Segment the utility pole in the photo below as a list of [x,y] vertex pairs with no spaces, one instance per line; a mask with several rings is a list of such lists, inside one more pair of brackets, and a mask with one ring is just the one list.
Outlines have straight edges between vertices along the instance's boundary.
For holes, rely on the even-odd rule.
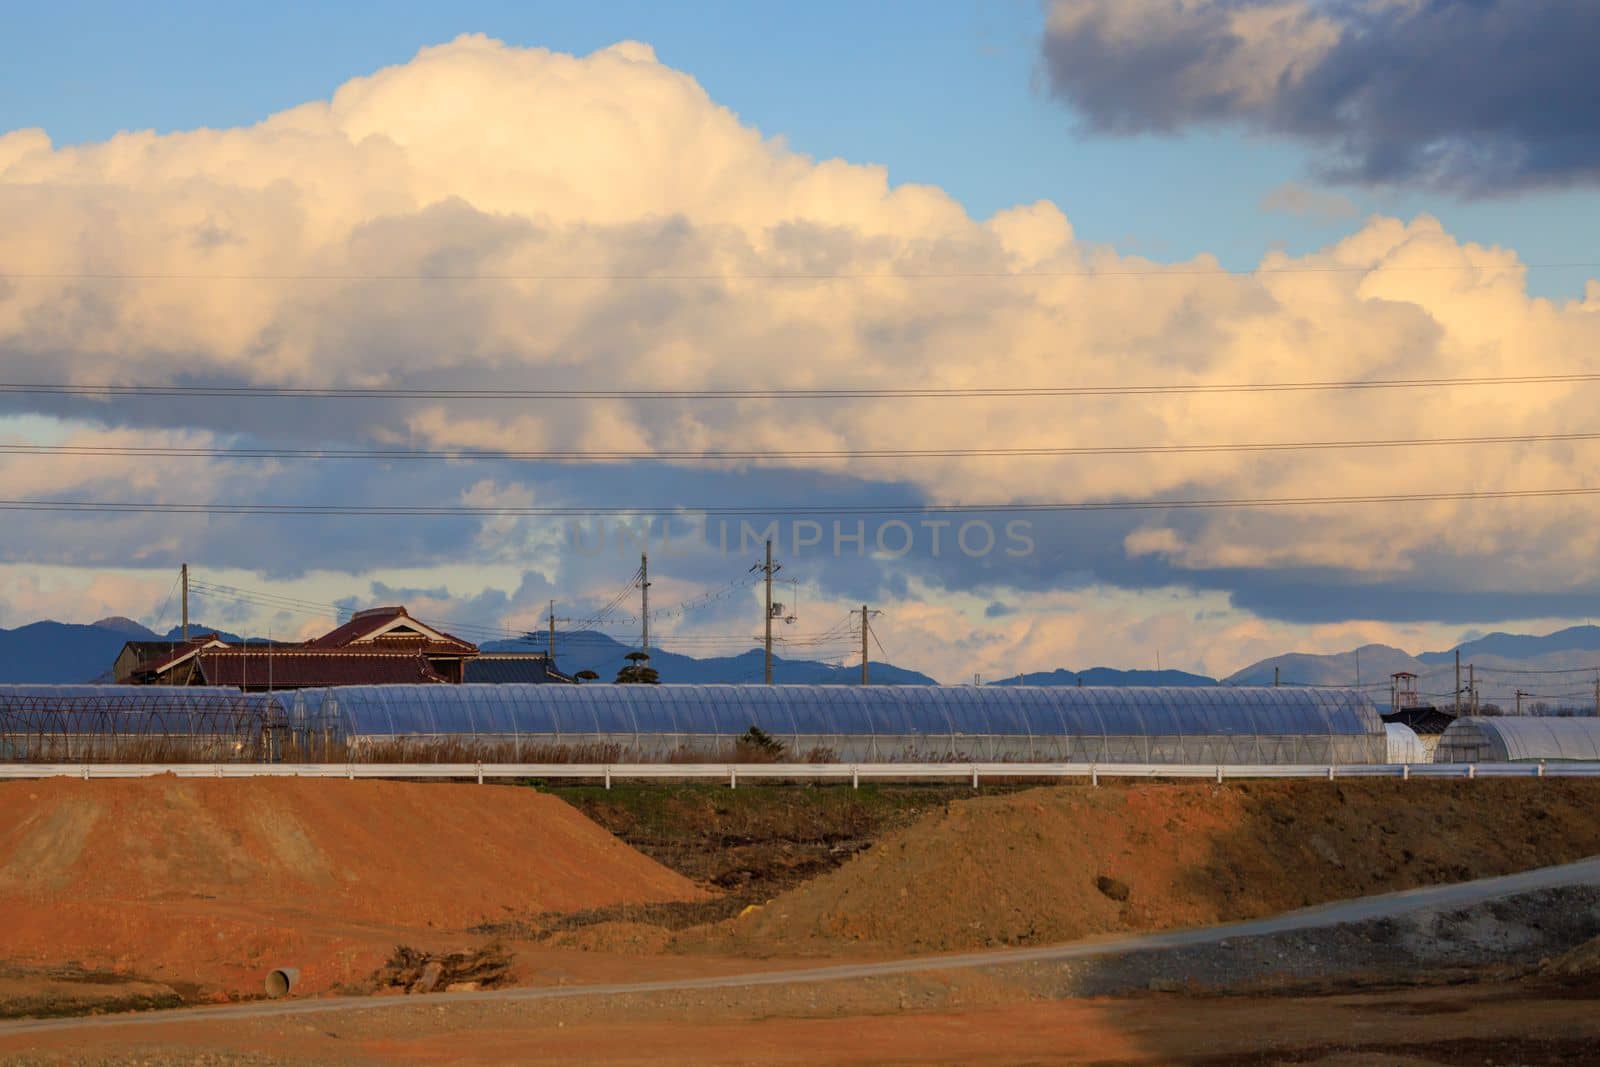
[[861,685],[865,686],[869,684],[869,651],[868,644],[870,632],[869,625],[869,618],[874,615],[880,615],[880,611],[870,610],[868,604],[863,604],[860,609],[861,617]]
[[189,637],[189,567],[188,563],[182,563],[180,572],[181,592],[182,641],[187,644]]
[[649,605],[648,592],[650,585],[648,577],[648,554],[641,553],[641,580],[642,608],[641,612],[642,624],[642,649],[647,655],[650,647],[649,634]]
[[1274,666],[1274,681],[1273,685],[1275,688],[1280,686],[1280,666]]
[[573,619],[565,617],[556,617],[555,612],[555,600],[550,600],[549,605],[548,630],[548,647],[547,656],[549,668],[553,670],[556,665],[555,651],[556,647],[556,623],[572,623]]
[[868,646],[869,628],[869,612],[868,605],[864,603],[861,608],[861,685],[866,687],[869,683],[869,650]]
[[762,571],[764,575],[765,596],[764,627],[764,685],[773,685],[772,648],[772,625],[773,615],[772,586],[773,574],[781,569],[781,565],[774,562],[772,556],[772,542],[769,538],[765,544],[765,561],[757,563],[750,568],[750,572]]
[[1475,664],[1469,663],[1468,667],[1469,677],[1470,710],[1473,715],[1476,715],[1478,708],[1478,696],[1475,681]]
[[1454,711],[1455,716],[1459,717],[1461,709],[1461,685],[1460,668],[1461,668],[1459,647],[1455,651],[1455,678]]
[[1522,715],[1522,697],[1533,695],[1520,689],[1515,690],[1516,709],[1515,714],[1519,716]]

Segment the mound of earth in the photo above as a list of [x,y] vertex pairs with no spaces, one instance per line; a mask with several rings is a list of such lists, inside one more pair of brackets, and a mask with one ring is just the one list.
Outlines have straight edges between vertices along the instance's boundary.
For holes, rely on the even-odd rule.
[[1546,976],[1567,979],[1586,979],[1600,977],[1600,938],[1594,938],[1543,964],[1540,968],[1540,973]]
[[914,952],[1066,941],[1101,934],[1238,921],[1337,899],[1508,873],[1600,854],[1600,822],[1592,818],[1600,781],[1478,782],[1291,782],[1047,788],[963,801],[892,834],[839,868],[707,933],[702,939],[747,952],[834,951],[844,942]]
[[326,988],[363,981],[393,946],[429,930],[439,951],[467,948],[468,928],[516,914],[573,911],[600,906],[698,900],[707,895],[687,879],[635,851],[558,799],[527,789],[443,783],[293,779],[208,780],[161,777],[125,780],[62,779],[0,783],[0,911],[7,915],[6,957],[23,963],[74,961],[213,988],[257,989],[265,967],[300,965],[310,987]]

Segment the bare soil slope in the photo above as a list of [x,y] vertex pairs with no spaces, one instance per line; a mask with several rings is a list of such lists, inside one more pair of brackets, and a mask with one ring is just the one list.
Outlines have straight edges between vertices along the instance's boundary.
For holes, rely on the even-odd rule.
[[1508,873],[1600,854],[1600,781],[1408,783],[1367,781],[1347,783],[1302,782],[1049,788],[960,802],[880,841],[841,867],[706,935],[705,940],[749,952],[835,951],[847,942],[901,951],[932,951],[1064,941],[1100,934],[1234,921],[1342,898]]
[[514,913],[575,910],[600,905],[694,900],[706,895],[691,882],[628,847],[558,799],[529,790],[453,784],[282,779],[184,780],[168,777],[116,781],[56,780],[0,783],[0,913],[7,915],[0,956],[15,961],[76,961],[206,985],[220,981],[218,969],[258,976],[262,967],[309,960],[321,986],[357,980],[408,931],[458,931]]

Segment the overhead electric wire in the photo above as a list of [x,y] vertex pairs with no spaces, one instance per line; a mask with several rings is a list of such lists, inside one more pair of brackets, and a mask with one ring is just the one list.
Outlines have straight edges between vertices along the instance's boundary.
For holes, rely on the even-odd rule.
[[632,592],[637,589],[642,578],[642,565],[636,568],[623,588],[617,592],[605,606],[587,619],[575,624],[576,628],[583,629],[600,624],[606,617],[613,613]]
[[1386,438],[1309,441],[1136,445],[820,449],[638,450],[499,450],[218,447],[36,444],[0,441],[0,455],[28,455],[119,458],[202,458],[232,460],[438,461],[496,462],[501,461],[577,462],[868,459],[973,458],[1005,458],[1236,453],[1582,442],[1600,440],[1600,432],[1504,434],[1424,438]]
[[923,504],[617,505],[382,505],[116,502],[106,501],[0,500],[0,511],[94,514],[233,515],[472,518],[477,517],[575,517],[609,515],[797,516],[801,515],[1032,514],[1114,511],[1246,509],[1401,503],[1569,498],[1600,494],[1600,487],[1450,491],[1380,494],[1052,502],[932,503]]
[[[263,591],[247,590],[191,578],[190,587],[192,594],[205,598],[228,600],[247,605],[319,618],[333,617],[336,622],[341,618],[355,614],[352,610],[328,603],[308,600]],[[451,629],[494,640],[518,640],[524,633],[511,627],[491,625],[449,618],[438,621]]]
[[841,399],[969,399],[1185,395],[1399,389],[1589,383],[1600,381],[1600,372],[1573,372],[1557,374],[1369,379],[1338,379],[1256,383],[1120,384],[1057,386],[929,387],[915,386],[869,387],[844,386],[808,388],[748,387],[669,389],[571,387],[516,388],[507,386],[489,388],[228,386],[224,385],[139,385],[0,382],[0,394],[111,398],[160,397],[198,397],[256,399],[407,399],[440,400],[715,400],[738,399],[824,400]]
[[1550,262],[1528,263],[1372,264],[1300,264],[1271,267],[1233,268],[1182,265],[1115,269],[1009,270],[837,271],[606,272],[602,271],[431,273],[409,272],[268,272],[50,271],[0,271],[0,280],[32,281],[339,282],[629,282],[836,281],[1003,280],[1202,277],[1235,278],[1301,274],[1337,274],[1507,272],[1540,269],[1594,269],[1600,262]]
[[1475,668],[1478,674],[1539,675],[1591,674],[1600,673],[1600,664],[1588,666],[1558,669],[1521,669],[1481,666]]

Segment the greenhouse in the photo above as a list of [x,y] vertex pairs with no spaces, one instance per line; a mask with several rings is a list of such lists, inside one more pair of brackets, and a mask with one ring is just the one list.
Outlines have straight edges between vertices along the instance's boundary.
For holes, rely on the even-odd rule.
[[1268,688],[1146,688],[734,685],[451,685],[350,687],[294,693],[288,712],[300,751],[384,751],[394,755],[398,745],[449,747],[452,753],[513,760],[642,761],[749,758],[753,741],[768,758],[851,762],[981,760],[1119,763],[1384,763],[1388,752],[1387,733],[1373,703],[1351,690]]
[[1441,736],[1435,758],[1439,763],[1467,763],[1523,761],[1600,761],[1600,718],[1560,718],[1519,716],[1515,717],[1469,717],[1456,720]]
[[278,758],[282,738],[288,737],[284,694],[250,695],[228,688],[62,685],[0,685],[0,759],[37,762],[82,761],[158,762],[227,759],[256,760]]
[[1432,762],[1432,757],[1423,741],[1416,732],[1406,725],[1397,723],[1386,723],[1385,727],[1387,736],[1387,762],[1393,764],[1411,764]]

